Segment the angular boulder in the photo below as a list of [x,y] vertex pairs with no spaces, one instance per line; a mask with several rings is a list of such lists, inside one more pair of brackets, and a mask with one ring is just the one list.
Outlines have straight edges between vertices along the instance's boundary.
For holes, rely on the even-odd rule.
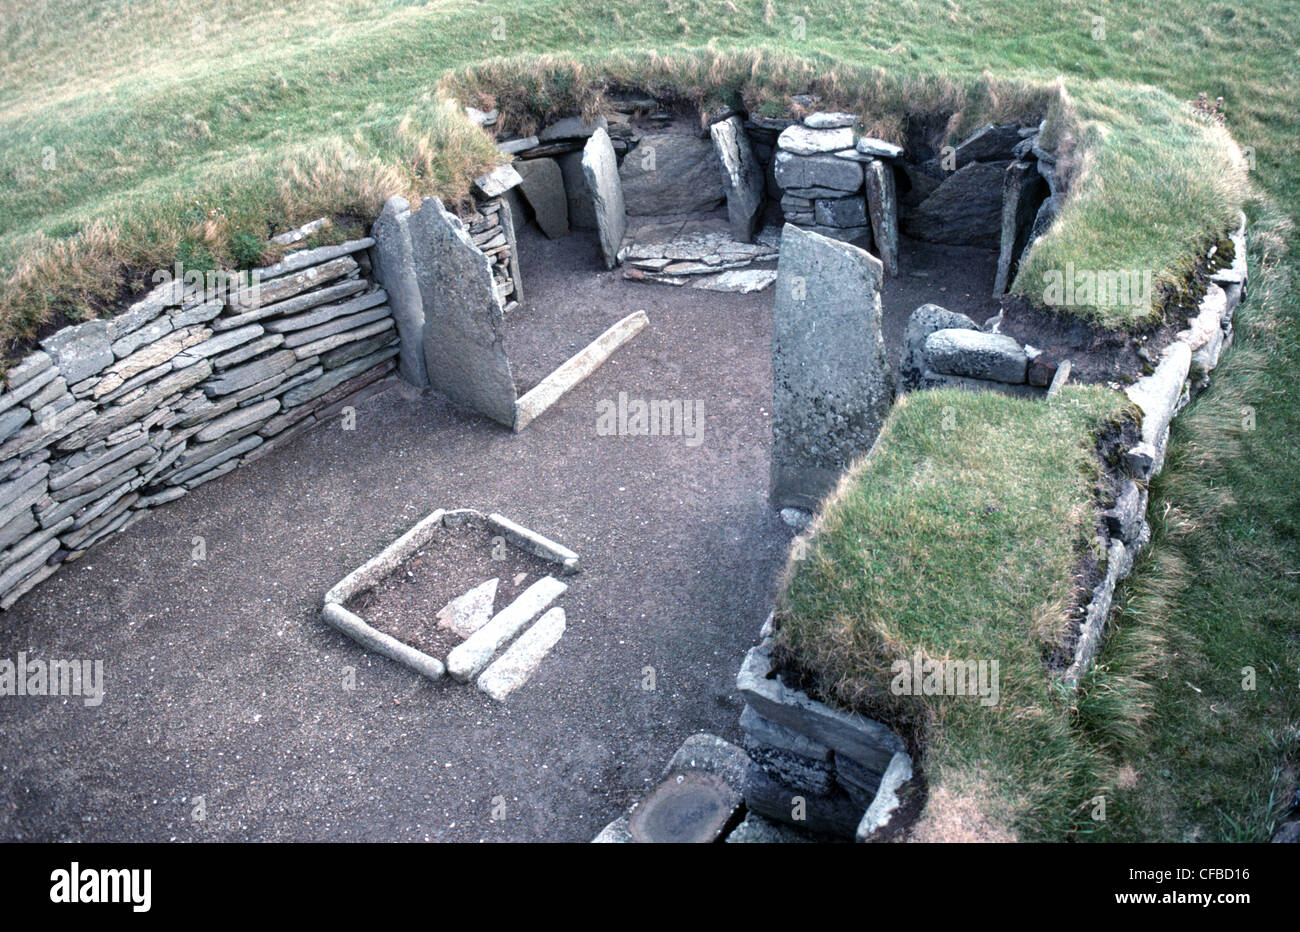
[[628,215],[649,216],[709,211],[719,206],[724,198],[721,167],[712,142],[690,135],[661,133],[644,135],[637,148],[628,153],[618,171]]
[[935,304],[924,304],[914,310],[909,318],[904,334],[900,357],[899,374],[899,391],[911,391],[930,386],[924,376],[926,369],[924,350],[926,339],[935,331],[947,329],[965,329],[977,331],[981,328],[965,314],[949,310]]
[[863,168],[858,162],[839,158],[832,155],[812,156],[803,156],[780,150],[775,157],[773,165],[775,180],[783,190],[820,188],[827,189],[829,196],[834,196],[833,192],[848,194],[856,192],[863,184]]
[[998,249],[1000,244],[1003,180],[1009,161],[994,162],[973,162],[961,168],[946,179],[912,212],[902,222],[903,232],[922,241]]

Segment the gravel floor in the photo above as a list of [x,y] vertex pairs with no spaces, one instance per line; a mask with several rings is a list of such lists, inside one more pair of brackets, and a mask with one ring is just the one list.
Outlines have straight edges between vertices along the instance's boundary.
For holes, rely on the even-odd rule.
[[[651,326],[521,435],[398,386],[360,404],[354,432],[329,425],[170,504],[42,584],[0,619],[0,656],[103,660],[107,697],[94,709],[75,699],[16,697],[0,700],[0,838],[59,840],[587,840],[643,792],[684,737],[702,729],[736,739],[735,672],[768,611],[790,532],[766,503],[769,439],[771,290],[746,297],[629,282],[597,268],[594,237],[577,234],[556,244],[526,235],[521,256],[529,301],[511,320],[511,350],[524,388],[623,315],[644,308]],[[424,680],[397,664],[369,655],[320,621],[320,597],[333,583],[439,505],[497,510],[580,552],[585,572],[563,599],[569,630],[526,686],[500,705],[470,686]],[[706,424],[703,443],[689,447],[683,438],[597,436],[596,404],[624,390],[631,398],[702,400]],[[193,560],[199,537],[206,559]]]

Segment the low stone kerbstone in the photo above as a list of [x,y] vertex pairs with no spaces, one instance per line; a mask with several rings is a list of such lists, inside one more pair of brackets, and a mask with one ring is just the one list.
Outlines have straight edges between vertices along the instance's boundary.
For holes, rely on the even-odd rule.
[[941,374],[1018,384],[1026,382],[1028,357],[1020,343],[1009,335],[952,328],[933,332],[925,339],[924,352],[927,368]]
[[799,732],[870,769],[883,773],[893,754],[904,749],[901,739],[885,725],[859,715],[834,709],[809,697],[801,691],[791,689],[774,676],[769,642],[764,642],[748,651],[737,678],[737,690],[760,716]]

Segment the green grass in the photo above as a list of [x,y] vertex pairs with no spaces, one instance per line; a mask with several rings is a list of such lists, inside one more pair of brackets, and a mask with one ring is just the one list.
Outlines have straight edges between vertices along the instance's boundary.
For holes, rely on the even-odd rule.
[[[951,389],[905,395],[893,409],[873,455],[862,460],[824,507],[820,526],[803,558],[792,561],[789,581],[778,607],[777,652],[796,661],[819,694],[892,724],[921,749],[919,763],[944,792],[960,782],[973,785],[984,819],[1026,839],[1055,838],[1078,822],[1078,803],[1102,766],[1076,721],[1074,702],[1044,672],[1044,658],[1067,651],[1074,572],[1096,533],[1092,503],[1098,492],[1097,435],[1128,415],[1122,395],[1097,386],[1069,387],[1049,403]],[[1000,692],[994,705],[969,697],[895,695],[891,665],[910,662],[917,651],[925,658],[998,663]]]
[[[278,12],[251,3],[202,0],[155,14],[152,5],[61,2],[6,6],[7,58],[0,70],[0,148],[7,154],[0,180],[0,341],[11,346],[61,314],[110,313],[123,296],[122,287],[197,245],[222,264],[235,262],[234,237],[269,233],[325,213],[373,217],[386,194],[463,199],[470,179],[494,161],[485,137],[442,108],[435,88],[446,72],[495,57],[577,52],[594,78],[593,55],[700,95],[785,105],[784,94],[816,86],[831,101],[857,102],[870,124],[897,128],[909,112],[955,113],[954,135],[989,117],[1037,111],[1058,77],[1053,65],[1015,51],[1002,62],[971,57],[1007,45],[1007,19],[1060,56],[1091,52],[1091,15],[1081,3],[1026,14],[1011,3],[885,5],[869,12],[821,0],[788,12],[769,4],[537,2],[421,3],[301,0]],[[1039,296],[1043,269],[1151,269],[1172,288],[1185,276],[1188,250],[1212,242],[1230,221],[1242,194],[1225,136],[1194,121],[1175,98],[1161,92],[1070,77],[1063,84],[1074,106],[1063,110],[1059,136],[1080,141],[1078,187],[1093,192],[1070,206],[1014,287]],[[1065,309],[1109,327],[1126,327],[1151,319],[1153,308],[1084,307]],[[498,97],[540,92],[525,63],[496,71]],[[573,77],[555,68],[560,101]],[[616,51],[652,47],[663,54]]]
[[[1186,250],[1221,220],[1240,190],[1212,183],[1225,153],[1215,128],[1194,123],[1169,102],[1223,95],[1230,133],[1253,153],[1253,296],[1240,311],[1237,338],[1208,391],[1178,420],[1168,466],[1153,491],[1154,543],[1119,600],[1124,608],[1079,699],[1072,732],[1051,734],[1066,795],[1044,801],[1039,783],[999,793],[984,820],[988,836],[1066,837],[1079,828],[1085,799],[1106,793],[1109,819],[1084,836],[1112,839],[1260,839],[1268,834],[1295,768],[1300,552],[1295,437],[1300,436],[1300,301],[1294,290],[1300,259],[1287,220],[1300,207],[1300,167],[1292,154],[1300,128],[1300,5],[1293,0],[1237,5],[1214,2],[918,2],[597,2],[590,0],[435,2],[290,0],[273,8],[246,0],[193,0],[178,4],[0,0],[0,276],[0,335],[5,351],[56,313],[111,308],[130,272],[205,250],[212,262],[249,262],[247,240],[328,213],[368,217],[390,192],[463,197],[468,176],[494,159],[491,148],[438,106],[437,88],[448,72],[506,57],[658,48],[678,77],[694,72],[702,48],[726,57],[754,47],[823,76],[832,64],[877,75],[920,96],[918,77],[943,75],[966,94],[966,117],[1019,104],[980,96],[982,88],[1051,86],[1062,77],[1103,185],[1071,204],[1073,246],[1049,240],[1032,255],[1015,286],[1026,292],[1040,273],[1082,253],[1098,269],[1152,267],[1177,280]],[[965,815],[1003,759],[987,739],[935,766],[927,822],[938,834]],[[1240,690],[1240,667],[1259,670],[1258,690]],[[1254,431],[1240,430],[1243,404],[1257,412]],[[1105,17],[1105,38],[1094,38],[1097,15]],[[757,85],[780,90],[760,70]]]

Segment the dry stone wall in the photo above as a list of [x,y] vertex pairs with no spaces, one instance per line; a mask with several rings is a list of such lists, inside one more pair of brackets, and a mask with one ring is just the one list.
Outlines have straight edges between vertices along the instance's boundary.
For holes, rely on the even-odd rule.
[[150,510],[256,459],[370,391],[394,368],[399,344],[386,292],[372,283],[367,251],[374,241],[368,238],[294,252],[278,263],[240,278],[195,282],[172,276],[113,318],[91,320],[54,333],[8,371],[0,402],[0,608],[6,608],[63,564],[78,559],[100,541],[132,525]]

